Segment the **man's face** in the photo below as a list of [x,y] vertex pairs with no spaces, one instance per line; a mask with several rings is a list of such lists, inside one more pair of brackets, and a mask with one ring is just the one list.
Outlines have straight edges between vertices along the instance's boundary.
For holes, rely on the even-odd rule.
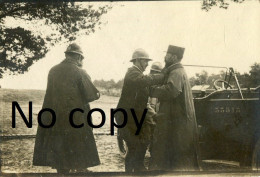
[[172,53],[167,53],[165,57],[165,62],[167,66],[168,64],[168,66],[175,63],[178,63],[179,61],[176,55],[170,54]]
[[83,61],[84,57],[82,55],[78,55],[78,59],[77,59],[79,67],[82,67],[83,65]]
[[165,63],[172,63],[173,62],[173,58],[171,53],[167,53],[165,57]]
[[146,67],[147,68],[149,60],[142,59],[141,58],[140,63],[145,71]]

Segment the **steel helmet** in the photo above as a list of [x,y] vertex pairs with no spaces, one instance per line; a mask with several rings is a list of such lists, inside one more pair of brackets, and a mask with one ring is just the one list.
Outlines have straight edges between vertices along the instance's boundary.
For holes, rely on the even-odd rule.
[[163,68],[163,66],[161,62],[154,62],[151,67],[151,70],[159,72],[161,72],[161,71]]
[[68,46],[66,51],[64,52],[67,53],[74,53],[79,54],[84,57],[83,54],[81,47],[75,43],[73,43]]
[[136,49],[133,54],[132,57],[133,58],[129,61],[132,62],[137,59],[143,59],[151,61],[153,59],[150,59],[148,54],[147,53],[144,49],[138,48],[140,49]]

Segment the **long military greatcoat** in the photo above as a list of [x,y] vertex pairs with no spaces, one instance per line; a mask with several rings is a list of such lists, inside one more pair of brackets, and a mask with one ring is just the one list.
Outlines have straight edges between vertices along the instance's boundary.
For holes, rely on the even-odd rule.
[[[33,165],[40,166],[50,166],[54,168],[72,169],[85,168],[101,164],[100,163],[96,146],[95,140],[93,135],[92,128],[87,125],[87,114],[90,109],[89,102],[93,101],[99,98],[99,93],[90,80],[90,78],[85,71],[77,66],[73,59],[65,59],[65,60],[51,69],[48,76],[48,81],[46,93],[44,100],[43,107],[41,108],[50,108],[56,113],[56,122],[54,126],[50,128],[43,128],[38,126],[35,145],[33,161]],[[76,125],[84,124],[83,128],[76,128],[72,127],[69,121],[69,113],[76,108],[84,109],[84,113],[78,112],[74,113],[74,117],[73,120]],[[44,125],[49,125],[51,121],[51,114],[45,111],[42,115],[42,121]]]
[[154,134],[153,151],[154,156],[151,165],[151,169],[162,170],[198,170],[198,136],[196,120],[194,107],[192,94],[190,86],[189,81],[186,74],[184,69],[181,64],[176,64],[168,67],[169,74],[164,85],[156,88],[153,92],[153,96],[158,97],[160,101],[160,106],[158,115],[160,115],[157,119],[157,123]]

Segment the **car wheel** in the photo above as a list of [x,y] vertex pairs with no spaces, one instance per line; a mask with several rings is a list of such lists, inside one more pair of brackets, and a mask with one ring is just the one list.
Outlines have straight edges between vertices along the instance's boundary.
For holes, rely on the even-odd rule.
[[252,162],[252,169],[258,171],[260,171],[260,140],[259,138],[255,145],[253,153]]

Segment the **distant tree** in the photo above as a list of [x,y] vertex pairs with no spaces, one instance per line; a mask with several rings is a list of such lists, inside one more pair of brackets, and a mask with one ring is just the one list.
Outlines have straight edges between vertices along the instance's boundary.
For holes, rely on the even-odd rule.
[[[203,0],[202,3],[202,10],[209,11],[212,7],[217,6],[220,8],[227,9],[229,5],[230,4],[226,1],[228,0]],[[230,0],[236,3],[241,3],[245,1],[246,0]]]
[[204,70],[199,74],[197,72],[196,77],[198,77],[199,80],[201,85],[203,84],[207,84],[208,82],[208,72]]
[[100,81],[98,80],[94,80],[93,83],[96,87],[100,87]]
[[253,87],[256,87],[260,85],[260,63],[255,63],[251,66],[251,70],[248,72],[250,73],[251,85],[249,86]]
[[207,84],[210,85],[210,88],[213,88],[214,84],[215,81],[221,79],[219,80],[224,80],[225,74],[227,74],[223,71],[221,71],[220,74],[212,74],[208,77],[208,81]]
[[93,84],[98,87],[106,88],[106,82],[108,82],[103,80],[103,79],[99,80],[95,80],[94,79]]
[[[95,7],[89,4],[87,5],[66,1],[53,1],[41,2],[25,1],[20,3],[0,3],[0,78],[2,78],[4,73],[8,72],[11,74],[15,74],[24,73],[35,62],[45,56],[51,46],[53,46],[59,42],[66,42],[75,40],[77,36],[84,34],[87,35],[95,32],[95,29],[101,25],[100,19],[102,15],[106,13],[111,7],[110,5],[106,5],[98,7]],[[20,24],[26,24],[26,28],[25,25],[12,26],[8,26],[6,22],[11,19],[14,20]],[[48,34],[41,31],[45,28],[48,28]]]
[[[251,88],[256,87],[260,85],[260,63],[254,63],[251,67],[251,68],[248,74],[246,72],[242,74],[238,72],[236,72],[236,75],[240,85],[240,87],[245,88]],[[191,77],[189,81],[190,81],[191,86],[198,85],[202,85],[206,84],[211,86],[209,87],[213,89],[214,81],[218,79],[225,80],[226,71],[221,71],[220,74],[211,74],[210,77],[206,71],[202,71],[201,73],[196,73],[195,76]],[[234,78],[232,76],[229,82],[231,85],[236,86],[236,82]],[[229,78],[229,73],[228,76]]]
[[218,79],[224,80],[224,78],[226,74],[226,72],[222,70],[221,70],[219,74],[213,74],[209,75],[207,71],[204,70],[200,73],[196,73],[195,76],[191,77],[189,81],[190,81],[190,85],[192,86],[197,85],[210,85],[210,88],[213,88],[213,83]]
[[120,80],[115,84],[115,88],[120,89],[122,89],[124,81],[122,78],[121,80]]
[[[260,63],[254,63],[251,67],[250,71],[249,72],[249,73],[244,72],[246,73],[241,74],[238,72],[236,73],[238,81],[239,81],[240,87],[245,88],[252,88],[256,87],[260,85]],[[232,79],[231,84],[235,85],[235,81],[233,80]]]
[[122,89],[123,83],[123,79],[122,79],[117,82],[116,83],[113,79],[106,81],[102,79],[100,80],[94,80],[93,83],[95,86],[100,87],[101,87],[107,90],[114,89]]
[[189,81],[190,81],[191,86],[198,85],[203,85],[208,83],[208,73],[204,70],[200,73],[196,73],[195,76],[191,77]]
[[116,83],[115,82],[112,78],[111,80],[107,81],[105,85],[105,88],[109,90],[113,88],[115,88]]
[[196,85],[202,85],[207,84],[208,77],[208,73],[207,72],[203,70],[201,73],[196,73],[195,76],[191,77],[189,80],[191,87],[195,86]]
[[196,83],[196,78],[193,76],[189,78],[190,86],[192,87],[196,85],[199,85],[197,84]]
[[[249,74],[247,73],[239,74],[241,73],[237,72],[236,75],[239,82],[241,88],[250,88],[252,84],[251,83],[251,78]],[[235,85],[236,84],[235,81],[230,82]]]

